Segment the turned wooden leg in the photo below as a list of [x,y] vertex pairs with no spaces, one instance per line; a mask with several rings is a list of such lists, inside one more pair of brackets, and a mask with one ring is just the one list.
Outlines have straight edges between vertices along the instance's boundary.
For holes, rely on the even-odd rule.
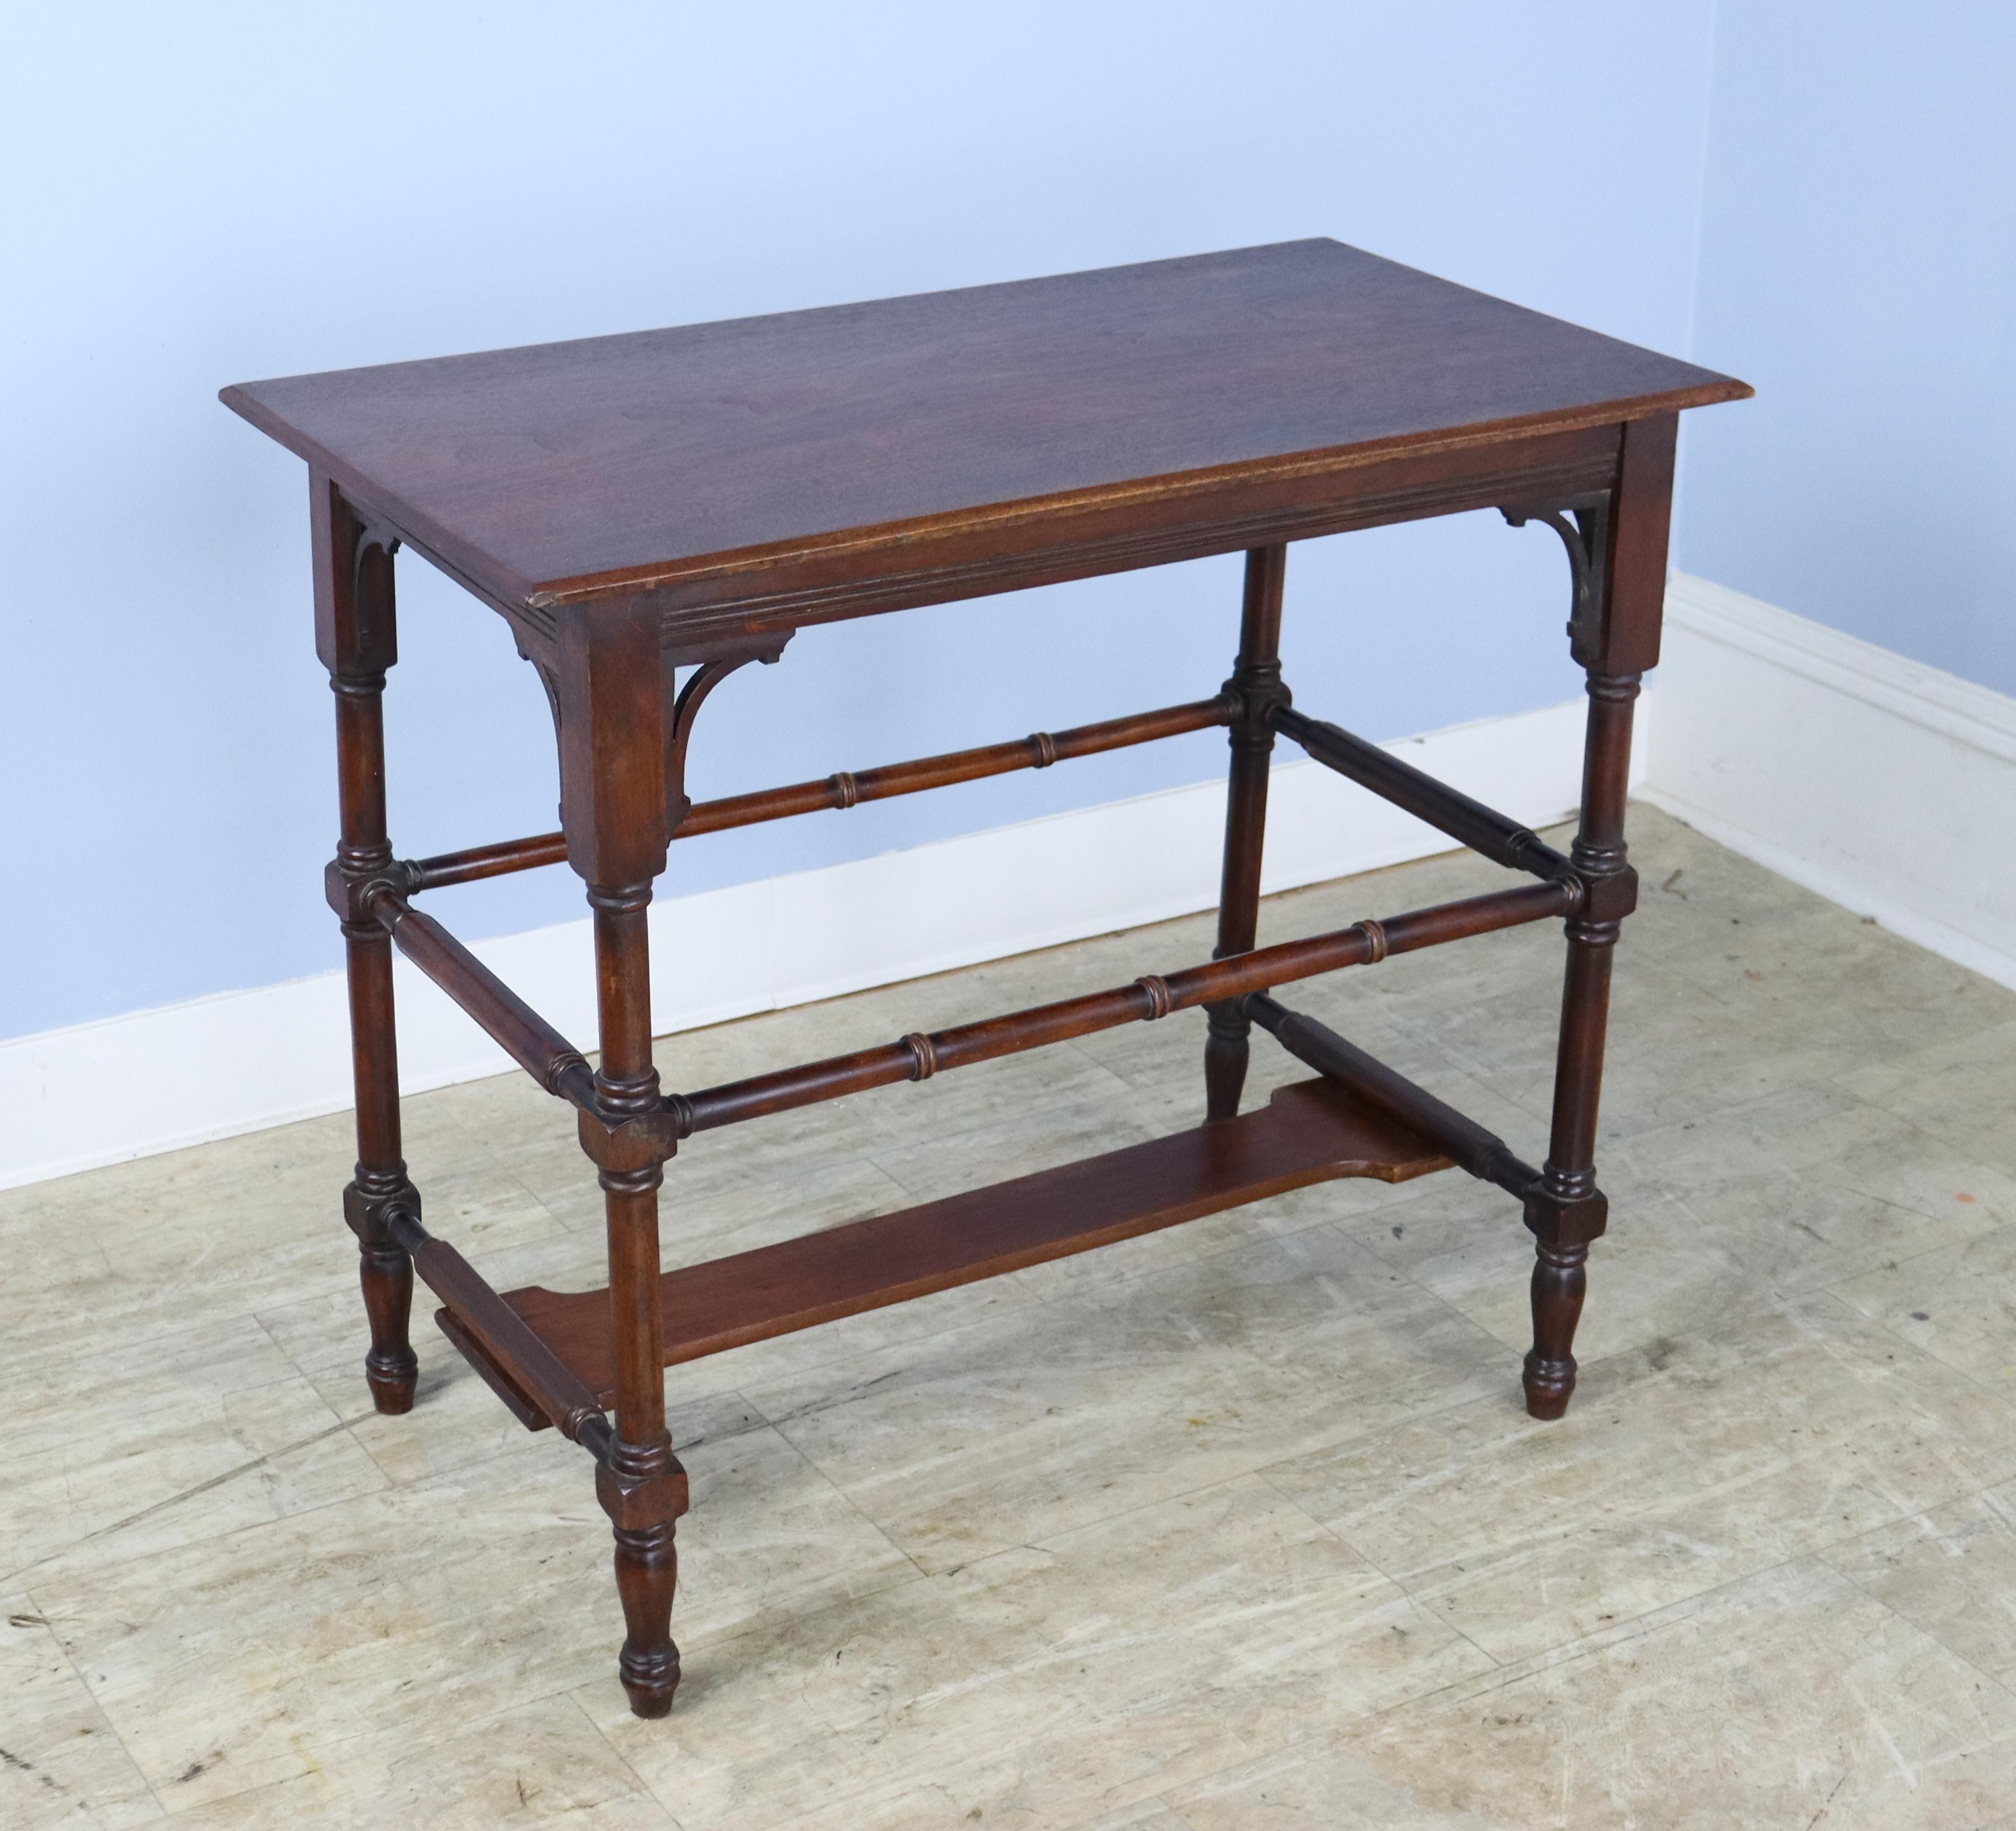
[[[1580,818],[1570,860],[1583,896],[1566,925],[1568,948],[1549,1153],[1539,1182],[1526,1195],[1525,1219],[1536,1240],[1536,1262],[1531,1286],[1535,1344],[1525,1363],[1526,1408],[1537,1419],[1561,1418],[1574,1390],[1578,1371],[1571,1347],[1584,1297],[1588,1246],[1607,1227],[1607,1201],[1594,1181],[1594,1153],[1613,957],[1622,920],[1636,905],[1636,877],[1627,860],[1624,833],[1633,708],[1643,672],[1657,664],[1663,610],[1677,416],[1666,413],[1630,422],[1622,428],[1615,483],[1605,500],[1574,504],[1571,516],[1553,510],[1539,516],[1568,545],[1575,593],[1568,631],[1572,656],[1586,672],[1589,703]],[[1507,512],[1516,524],[1531,513]]]
[[[636,1170],[603,1169],[599,1179],[605,1196],[616,1366],[616,1435],[607,1465],[599,1472],[598,1492],[614,1527],[615,1573],[627,1628],[618,1671],[634,1713],[648,1718],[668,1714],[680,1677],[679,1653],[669,1631],[676,1579],[675,1522],[686,1505],[686,1477],[673,1452],[665,1424],[657,1206],[663,1169],[654,1163]],[[602,1066],[596,1080],[598,1105],[610,1119],[656,1111],[661,1101],[651,1052],[646,912],[651,890],[643,886],[592,888],[600,987]]]
[[670,1146],[650,1124],[664,1109],[653,1058],[647,915],[653,882],[665,865],[671,810],[686,807],[679,764],[667,773],[668,710],[657,613],[648,602],[612,603],[560,622],[553,686],[560,747],[563,819],[570,864],[585,883],[595,928],[600,1063],[594,1080],[595,1111],[578,1122],[604,1193],[615,1398],[614,1434],[596,1475],[597,1496],[612,1522],[616,1577],[627,1628],[617,1667],[633,1712],[646,1718],[668,1714],[680,1677],[679,1655],[669,1631],[676,1577],[675,1522],[686,1508],[687,1483],[666,1430],[657,1200]]
[[677,1560],[674,1523],[670,1521],[635,1531],[614,1528],[616,1577],[626,1620],[627,1634],[619,1658],[620,1673],[635,1714],[648,1718],[668,1714],[680,1676],[680,1657],[668,1631],[676,1582]]
[[[365,1360],[365,1378],[376,1412],[386,1416],[402,1415],[411,1409],[416,1389],[418,1365],[409,1333],[414,1274],[409,1254],[388,1239],[375,1237],[375,1229],[359,1236],[359,1279],[372,1339]],[[418,1206],[409,1186],[397,1192],[402,1199],[373,1203],[370,1210],[377,1227],[383,1227],[384,1214],[394,1205],[419,1218]],[[351,1185],[362,1193],[361,1183]]]
[[391,1235],[387,1217],[395,1207],[419,1212],[401,1153],[391,937],[369,914],[368,890],[393,867],[386,822],[382,698],[386,670],[396,659],[391,541],[373,534],[325,477],[311,479],[318,645],[335,694],[340,829],[337,851],[326,883],[345,938],[358,1144],[356,1177],[344,1192],[344,1217],[358,1239],[360,1280],[371,1337],[364,1369],[376,1408],[383,1414],[404,1414],[413,1402],[418,1365],[408,1336],[413,1276],[410,1259]]
[[[1229,725],[1230,759],[1216,959],[1250,951],[1255,945],[1270,757],[1275,736],[1269,717],[1275,705],[1287,703],[1278,653],[1286,547],[1275,545],[1247,552],[1240,646],[1233,672],[1223,689],[1238,707]],[[1208,1121],[1236,1117],[1248,1065],[1250,1024],[1237,1001],[1208,1005],[1204,1065]]]
[[668,1715],[681,1675],[680,1654],[669,1631],[678,1573],[674,1518],[635,1529],[614,1527],[615,1575],[626,1624],[626,1636],[619,1655],[619,1675],[635,1715],[648,1719]]
[[603,1173],[610,1244],[611,1302],[615,1312],[617,1368],[617,1435],[607,1466],[598,1471],[598,1495],[614,1526],[615,1575],[627,1628],[617,1667],[634,1714],[649,1718],[668,1714],[681,1675],[680,1656],[670,1631],[676,1579],[675,1520],[686,1509],[686,1482],[664,1425],[655,1203],[661,1172]]
[[396,1206],[419,1216],[419,1205],[401,1157],[390,938],[375,922],[368,932],[345,923],[351,1022],[358,1154],[355,1180],[345,1192],[345,1216],[358,1239],[360,1283],[371,1335],[364,1369],[376,1410],[384,1415],[402,1415],[412,1407],[417,1381],[417,1362],[409,1336],[413,1274],[410,1257],[391,1238],[387,1218]]
[[1563,1416],[1575,1387],[1577,1369],[1571,1346],[1584,1297],[1589,1245],[1607,1226],[1607,1200],[1595,1183],[1593,1157],[1607,1028],[1611,963],[1622,918],[1635,899],[1635,879],[1626,862],[1623,826],[1633,703],[1639,689],[1638,677],[1591,675],[1583,818],[1570,855],[1586,892],[1584,908],[1567,923],[1568,948],[1550,1149],[1540,1184],[1526,1199],[1526,1220],[1536,1239],[1536,1262],[1531,1286],[1535,1344],[1524,1365],[1527,1410],[1537,1419]]
[[1525,1358],[1523,1380],[1528,1412],[1537,1419],[1552,1419],[1564,1416],[1575,1382],[1576,1365],[1571,1349],[1586,1290],[1586,1244],[1553,1248],[1543,1242],[1538,1246],[1530,1290],[1535,1344]]

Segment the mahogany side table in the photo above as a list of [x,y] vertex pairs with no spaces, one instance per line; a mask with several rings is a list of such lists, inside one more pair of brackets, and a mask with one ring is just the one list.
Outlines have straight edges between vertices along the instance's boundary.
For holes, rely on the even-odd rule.
[[[335,691],[341,836],[325,883],[347,947],[359,1153],[343,1210],[359,1243],[369,1387],[380,1412],[408,1410],[417,1378],[408,1322],[415,1269],[439,1297],[441,1331],[528,1429],[556,1426],[593,1458],[628,1629],[618,1670],[638,1714],[668,1710],[681,1668],[669,1628],[686,1479],[666,1431],[663,1371],[668,1365],[1090,1248],[1332,1177],[1405,1178],[1454,1165],[1508,1192],[1536,1240],[1525,1402],[1542,1419],[1565,1411],[1589,1247],[1607,1224],[1593,1162],[1612,951],[1636,890],[1622,834],[1633,700],[1658,654],[1677,412],[1749,394],[1744,383],[1557,321],[1323,239],[890,300],[245,384],[221,399],[310,464],[316,644]],[[1024,768],[1217,725],[1231,751],[1217,947],[1211,960],[1107,991],[701,1090],[664,1093],[653,1062],[645,913],[671,840]],[[730,671],[777,658],[801,627],[1237,550],[1247,556],[1237,662],[1215,696],[1096,725],[697,804],[684,792],[685,761],[702,703]],[[1277,650],[1289,541],[1478,508],[1552,527],[1571,563],[1570,649],[1588,676],[1587,743],[1579,832],[1566,857],[1511,820],[1292,704]],[[686,1139],[775,1113],[1200,1006],[1205,1013],[1203,1119],[1196,1128],[1058,1169],[707,1263],[661,1272],[657,1214],[664,1167]],[[603,1292],[494,1291],[450,1244],[429,1234],[401,1149],[391,948],[396,944],[575,1117],[606,1199],[610,1286]],[[396,858],[387,836],[380,696],[395,653],[393,555],[404,544],[498,610],[545,684],[557,731],[562,830],[419,861]],[[1298,979],[1548,917],[1565,919],[1567,963],[1549,1146],[1543,1167],[1272,994]],[[1255,941],[1269,756],[1276,735],[1527,880],[1514,887],[1262,949]],[[564,860],[586,883],[598,966],[599,1063],[596,1067],[414,903],[435,888]],[[1316,1073],[1240,1113],[1253,1023]]]

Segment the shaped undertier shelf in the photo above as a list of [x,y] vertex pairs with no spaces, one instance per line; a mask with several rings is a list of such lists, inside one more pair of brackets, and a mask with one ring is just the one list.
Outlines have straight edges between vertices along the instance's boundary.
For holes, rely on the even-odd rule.
[[[1218,1122],[991,1186],[665,1273],[660,1283],[666,1364],[674,1364],[1089,1250],[1323,1181],[1357,1176],[1399,1182],[1449,1166],[1430,1144],[1332,1084],[1316,1079],[1280,1088],[1265,1106]],[[614,1380],[608,1291],[560,1293],[535,1286],[504,1293],[504,1300],[605,1405],[613,1401]],[[518,1415],[535,1429],[547,1422],[445,1310],[437,1315],[445,1331]]]

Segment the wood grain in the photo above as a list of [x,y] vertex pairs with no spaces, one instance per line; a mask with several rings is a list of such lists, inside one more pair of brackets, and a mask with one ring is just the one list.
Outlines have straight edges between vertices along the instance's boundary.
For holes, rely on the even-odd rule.
[[[668,1365],[1080,1252],[1321,1181],[1358,1175],[1399,1182],[1445,1167],[1449,1160],[1409,1131],[1328,1083],[1316,1080],[1280,1088],[1266,1108],[1070,1165],[665,1274],[659,1285]],[[560,1293],[533,1286],[503,1297],[591,1390],[611,1394],[616,1375],[607,1293]]]
[[222,391],[226,404],[328,474],[494,602],[541,608],[535,602],[669,585],[725,568],[754,570],[733,595],[768,590],[765,565],[812,544],[844,554],[819,581],[823,590],[906,569],[876,549],[974,531],[1011,509],[1054,525],[1127,502],[1136,542],[1166,500],[1171,524],[1198,521],[1185,485],[1207,478],[1256,483],[1341,453],[1356,462],[1454,441],[1600,425],[1747,394],[1744,384],[1327,240],[1310,240],[917,297],[242,384]]
[[[1412,1177],[1455,1161],[1521,1195],[1535,1244],[1528,1409],[1558,1418],[1570,1399],[1589,1246],[1607,1221],[1593,1160],[1612,952],[1636,890],[1622,835],[1633,700],[1658,651],[1678,411],[1748,394],[1747,386],[1327,241],[1309,241],[927,296],[229,387],[225,401],[311,464],[318,649],[336,689],[341,836],[324,885],[348,948],[359,1150],[344,1213],[359,1239],[373,1400],[386,1412],[412,1403],[415,1366],[406,1329],[414,1266],[450,1301],[443,1328],[522,1421],[556,1420],[594,1453],[627,1628],[618,1671],[639,1716],[668,1710],[681,1669],[670,1626],[686,1481],[665,1429],[664,1365],[1064,1256],[1334,1176]],[[1218,955],[1209,965],[684,1095],[661,1095],[653,1059],[646,910],[671,836],[908,793],[1221,723],[1232,741]],[[776,660],[800,627],[1245,549],[1247,596],[1234,675],[1211,700],[694,806],[684,790],[687,745],[701,702],[738,667]],[[1566,860],[1512,821],[1293,707],[1277,655],[1286,544],[1321,534],[1492,507],[1561,536],[1571,570],[1570,646],[1590,694],[1580,822]],[[1200,1005],[1211,1005],[1204,1125],[1074,1165],[697,1266],[662,1272],[657,1203],[677,1138]],[[425,1228],[399,1148],[393,940],[545,1086],[571,1099],[606,1200],[610,1286],[599,1293],[497,1293]],[[545,689],[559,745],[562,833],[400,863],[387,832],[381,693],[396,652],[392,557],[410,545],[503,614]],[[1549,1153],[1535,1173],[1494,1136],[1337,1036],[1260,996],[1274,984],[1550,916],[1566,916],[1568,945]],[[1539,883],[1257,950],[1268,750],[1281,731],[1338,772]],[[594,911],[599,1062],[592,1075],[566,1041],[405,896],[566,858]],[[1325,1075],[1239,1116],[1250,1012]],[[1134,646],[1150,653],[1170,632],[1147,616]]]

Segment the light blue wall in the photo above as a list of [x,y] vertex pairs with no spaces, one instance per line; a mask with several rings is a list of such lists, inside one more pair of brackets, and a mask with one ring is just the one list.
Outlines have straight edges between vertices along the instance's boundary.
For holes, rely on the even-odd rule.
[[[310,642],[304,469],[214,402],[227,381],[999,279],[1315,234],[1329,234],[1618,335],[1678,352],[1687,343],[1710,33],[1705,1],[1388,3],[900,5],[274,6],[17,9],[0,64],[0,506],[9,689],[1,727],[12,894],[0,900],[0,1036],[329,969],[339,958],[318,878],[334,837],[329,696]],[[717,695],[696,742],[696,791],[722,793],[1139,708],[1213,690],[1231,658],[1239,563],[1229,560],[817,631]],[[1382,737],[1558,701],[1578,689],[1558,636],[1566,585],[1552,538],[1474,518],[1298,548],[1291,563],[1288,658],[1303,703]],[[413,854],[545,828],[556,792],[546,712],[499,621],[411,559],[402,562],[402,658],[389,700],[394,843]],[[678,847],[668,893],[827,862],[1215,774],[1222,743],[1205,739]],[[509,931],[577,913],[578,887],[561,871],[445,896],[442,912],[470,935]]]
[[1971,0],[1721,0],[1716,37],[1694,358],[1751,381],[1755,401],[1690,420],[1676,560],[1688,570],[2005,692],[2016,692],[2016,9]]

